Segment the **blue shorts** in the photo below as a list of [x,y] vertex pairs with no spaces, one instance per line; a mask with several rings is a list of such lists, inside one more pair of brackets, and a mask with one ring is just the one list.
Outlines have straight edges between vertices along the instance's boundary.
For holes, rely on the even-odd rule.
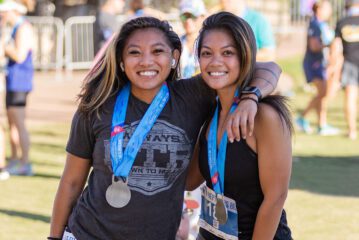
[[303,65],[305,75],[307,83],[309,83],[313,82],[314,79],[323,80],[323,81],[326,80],[326,71],[322,61],[312,61],[304,60]]

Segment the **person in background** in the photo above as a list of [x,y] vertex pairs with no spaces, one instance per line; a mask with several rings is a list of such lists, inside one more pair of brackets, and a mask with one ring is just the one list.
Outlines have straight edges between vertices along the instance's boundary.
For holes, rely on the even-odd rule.
[[334,66],[336,62],[343,54],[344,58],[344,64],[343,64],[341,80],[342,84],[345,88],[345,111],[348,128],[348,138],[354,140],[357,138],[357,128],[356,124],[357,118],[357,109],[359,78],[359,0],[346,0],[347,16],[339,20],[336,25],[335,34],[335,39],[332,45],[333,58],[331,62]]
[[257,61],[273,61],[275,58],[275,40],[273,32],[271,25],[267,19],[260,13],[248,7],[245,0],[221,0],[222,10],[233,13],[236,15],[241,17],[248,22],[252,29],[254,33],[256,39],[257,49]]
[[206,184],[201,187],[202,193],[202,207],[198,240],[241,239],[264,239],[291,240],[291,232],[288,226],[285,212],[283,208],[288,191],[292,162],[291,134],[293,129],[291,121],[291,115],[284,98],[278,95],[268,96],[261,99],[251,99],[258,104],[258,114],[255,118],[255,127],[253,135],[232,143],[227,141],[227,133],[224,127],[226,117],[233,112],[237,105],[246,97],[245,90],[252,76],[256,57],[256,49],[254,35],[248,23],[241,18],[229,12],[219,12],[208,17],[204,22],[198,40],[198,58],[203,79],[208,86],[216,91],[217,99],[216,109],[203,127],[198,142],[190,167],[186,184],[187,189],[195,188],[205,180]]
[[111,38],[114,33],[118,31],[120,27],[120,23],[117,19],[117,15],[124,11],[123,10],[125,5],[125,0],[106,0],[100,7],[99,11],[97,12],[95,24],[94,26],[95,30],[94,38],[95,46],[95,55],[99,51],[104,44]]
[[[6,69],[6,107],[10,133],[11,154],[8,169],[9,173],[13,175],[33,175],[32,166],[29,161],[29,151],[30,145],[29,134],[25,124],[26,108],[27,98],[33,87],[33,79],[34,69],[32,60],[33,30],[31,24],[23,17],[26,12],[26,7],[15,1],[9,0],[5,0],[0,5],[0,13],[1,19],[12,27],[11,41],[6,43],[2,40],[2,45],[5,57],[9,59]],[[21,156],[18,155],[21,151]]]
[[92,16],[96,15],[96,12],[98,8],[98,0],[58,0],[54,1],[55,5],[55,9],[54,16],[60,18],[65,22],[68,18],[76,16]]
[[199,67],[195,55],[195,48],[194,44],[198,35],[198,32],[206,14],[205,6],[202,0],[182,0],[179,5],[180,13],[180,19],[183,25],[185,33],[181,38],[183,50],[180,62],[181,64],[181,73],[183,78],[189,78],[199,73]]
[[0,124],[0,180],[4,180],[8,179],[10,175],[8,171],[5,169],[6,165],[5,152],[5,139],[3,127]]
[[315,86],[317,93],[310,101],[304,110],[296,120],[296,123],[300,131],[307,133],[311,133],[312,129],[308,120],[305,118],[311,110],[315,110],[318,118],[317,129],[318,134],[325,136],[330,135],[336,135],[340,132],[338,129],[333,127],[327,123],[327,86],[326,63],[325,52],[333,39],[334,35],[331,31],[327,22],[330,18],[332,13],[331,3],[327,0],[322,0],[320,1],[316,1],[313,7],[313,15],[309,24],[307,38],[307,46],[303,64],[305,74],[307,83],[311,83]]
[[165,19],[165,14],[162,12],[158,10],[151,8],[147,6],[146,5],[143,0],[130,0],[129,5],[129,9],[126,14],[127,15],[129,19],[138,18],[136,17],[150,16],[155,17],[161,19]]

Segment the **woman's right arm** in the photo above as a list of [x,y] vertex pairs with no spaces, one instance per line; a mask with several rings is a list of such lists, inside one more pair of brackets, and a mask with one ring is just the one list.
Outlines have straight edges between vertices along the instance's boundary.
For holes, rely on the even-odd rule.
[[50,236],[60,238],[62,236],[72,209],[83,189],[91,166],[89,159],[84,159],[68,153],[64,170],[59,185],[56,196],[55,197],[51,221]]

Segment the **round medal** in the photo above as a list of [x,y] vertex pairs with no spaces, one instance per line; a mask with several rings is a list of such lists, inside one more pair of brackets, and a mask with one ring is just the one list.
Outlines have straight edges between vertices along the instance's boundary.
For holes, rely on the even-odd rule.
[[113,174],[112,180],[112,184],[107,188],[106,193],[106,199],[109,205],[115,208],[121,208],[127,205],[131,198],[131,192],[127,184],[127,180],[125,183],[121,178],[117,181],[115,181],[115,177]]
[[215,208],[215,216],[220,224],[222,225],[226,223],[228,218],[227,211],[223,200],[223,196],[219,195],[217,195],[217,202]]

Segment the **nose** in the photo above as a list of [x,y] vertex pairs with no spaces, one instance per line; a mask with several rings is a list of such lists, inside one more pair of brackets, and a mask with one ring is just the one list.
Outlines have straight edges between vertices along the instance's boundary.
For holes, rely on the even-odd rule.
[[142,56],[141,58],[140,65],[144,67],[147,67],[152,65],[154,61],[153,56],[151,52],[145,52]]
[[221,66],[223,63],[223,59],[221,55],[219,54],[214,54],[211,59],[210,64],[212,66]]

